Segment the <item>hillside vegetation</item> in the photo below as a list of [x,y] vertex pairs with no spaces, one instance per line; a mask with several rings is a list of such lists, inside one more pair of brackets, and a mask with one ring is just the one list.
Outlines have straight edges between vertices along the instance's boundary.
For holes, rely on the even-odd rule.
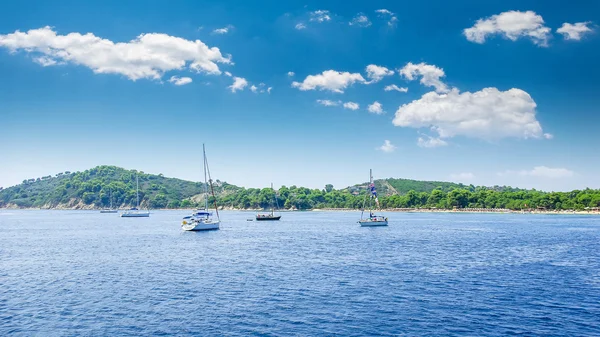
[[[203,184],[174,178],[167,178],[161,175],[147,174],[141,171],[129,170],[113,166],[100,166],[81,172],[66,172],[40,178],[24,180],[22,184],[0,191],[0,206],[13,205],[25,208],[100,208],[109,207],[112,201],[114,207],[128,207],[136,205],[136,175],[139,180],[139,194],[141,207],[160,208],[168,208],[190,207],[194,206],[194,201],[188,199],[203,192]],[[233,193],[240,188],[217,180],[214,184],[215,192],[219,194]]]
[[[19,185],[0,190],[0,207],[89,209],[108,207],[112,201],[115,207],[126,208],[136,205],[136,175],[139,179],[141,208],[188,208],[201,206],[204,200],[200,195],[203,191],[203,184],[172,178],[111,166],[100,166],[83,172],[65,172],[50,176],[26,180]],[[508,187],[480,187],[446,182],[422,181],[389,178],[375,181],[381,208],[436,208],[440,209],[463,208],[506,208],[515,210],[540,208],[552,210],[596,208],[600,206],[600,190],[579,190],[568,192],[546,192],[516,189]],[[277,192],[277,208],[294,209],[333,208],[346,208],[359,209],[363,206],[368,190],[368,182],[337,190],[330,183],[323,189],[312,189],[294,186],[282,186]],[[275,192],[269,188],[243,188],[217,180],[212,183],[218,204],[222,207],[240,209],[270,208],[275,198]]]

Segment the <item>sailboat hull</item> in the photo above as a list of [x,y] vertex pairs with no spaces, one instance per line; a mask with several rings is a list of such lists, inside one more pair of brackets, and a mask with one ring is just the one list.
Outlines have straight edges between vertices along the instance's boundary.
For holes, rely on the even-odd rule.
[[199,221],[194,221],[190,222],[184,221],[182,224],[182,229],[186,231],[200,231],[213,230],[217,230],[219,229],[220,221],[214,221],[209,222]]
[[100,210],[100,213],[118,213],[118,210]]
[[124,217],[149,217],[150,213],[148,212],[125,212],[127,213],[123,213],[119,216]]
[[258,221],[276,221],[280,220],[281,216],[267,216],[261,217],[257,216],[256,219]]
[[384,226],[388,226],[388,221],[385,220],[381,221],[363,220],[359,220],[361,221],[358,221],[361,227],[371,227]]

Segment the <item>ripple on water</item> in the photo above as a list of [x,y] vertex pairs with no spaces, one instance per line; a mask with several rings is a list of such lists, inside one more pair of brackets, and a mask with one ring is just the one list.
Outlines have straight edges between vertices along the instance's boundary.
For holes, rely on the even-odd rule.
[[51,211],[2,211],[0,219],[0,335],[255,335],[268,336],[291,335],[454,335],[600,335],[597,322],[600,315],[600,253],[598,249],[600,218],[591,217],[481,214],[427,214],[391,213],[389,228],[362,228],[356,225],[358,214],[350,212],[287,212],[279,223],[247,222],[248,212],[222,212],[223,228],[219,231],[203,233],[181,233],[177,221],[185,212],[155,212],[148,219],[122,219],[114,215],[91,212]]

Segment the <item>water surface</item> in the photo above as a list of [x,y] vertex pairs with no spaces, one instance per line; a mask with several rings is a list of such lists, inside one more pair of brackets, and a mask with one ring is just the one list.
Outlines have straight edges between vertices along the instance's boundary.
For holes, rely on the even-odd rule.
[[25,211],[1,210],[0,215],[0,335],[241,335],[345,335],[398,335],[495,336],[511,334],[571,336],[600,335],[600,217],[567,215],[471,214],[435,214],[389,213],[389,228],[362,228],[357,225],[358,212],[285,212],[280,222],[245,221],[254,215],[248,212],[221,212],[222,230],[196,233],[180,231],[179,221],[186,211],[154,211],[149,218],[119,218],[117,214],[102,214],[91,211]]

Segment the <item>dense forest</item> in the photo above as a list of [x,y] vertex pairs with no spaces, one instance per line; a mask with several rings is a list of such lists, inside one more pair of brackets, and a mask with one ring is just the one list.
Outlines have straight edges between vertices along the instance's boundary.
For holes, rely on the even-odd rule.
[[[136,202],[136,175],[139,179],[141,208],[190,208],[202,205],[203,184],[131,170],[127,170],[113,166],[100,166],[83,172],[63,172],[56,175],[24,180],[22,184],[0,190],[0,207],[41,208],[107,208],[112,203],[115,207],[124,208],[134,206]],[[514,209],[580,210],[600,207],[600,190],[577,190],[569,192],[546,192],[505,187],[482,187],[444,182],[420,181],[390,178],[375,181],[379,194],[379,201],[382,208],[436,208],[441,209],[464,208],[503,208]],[[276,199],[279,208],[304,210],[318,208],[345,208],[362,209],[367,193],[367,182],[338,190],[329,184],[322,189],[312,189],[294,186],[280,188],[275,192],[269,188],[243,188],[215,179],[213,185],[218,204],[224,208],[247,209],[269,208]]]

